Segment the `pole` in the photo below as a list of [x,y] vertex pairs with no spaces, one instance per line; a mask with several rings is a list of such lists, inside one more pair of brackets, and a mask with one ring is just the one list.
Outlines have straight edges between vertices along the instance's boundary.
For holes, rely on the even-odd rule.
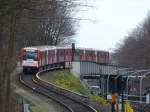
[[101,77],[99,77],[99,94],[101,94]]
[[126,87],[127,85],[127,91],[126,89],[127,93],[127,99],[128,101],[129,90],[129,86],[128,88],[129,84],[128,85],[129,81],[129,77],[127,77],[127,82]]
[[140,103],[142,103],[142,84],[143,76],[140,80]]
[[109,93],[109,81],[110,75],[108,75],[107,82],[107,96]]
[[112,112],[115,112],[115,108],[116,100],[117,86],[117,79],[113,79],[115,80],[114,85],[114,90],[112,92]]
[[75,43],[72,43],[72,63],[74,60],[75,48]]
[[115,107],[116,99],[115,92],[113,92],[112,95],[112,106],[111,104],[112,108],[112,112],[115,112]]
[[122,82],[121,80],[121,92],[122,104],[122,112],[124,112],[124,92],[123,88],[124,90],[123,85],[123,78],[121,78]]

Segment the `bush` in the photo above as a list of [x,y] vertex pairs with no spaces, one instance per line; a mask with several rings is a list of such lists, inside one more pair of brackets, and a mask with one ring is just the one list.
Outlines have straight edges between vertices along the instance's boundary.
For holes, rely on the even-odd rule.
[[69,90],[79,93],[83,95],[90,96],[90,99],[95,102],[101,105],[105,105],[108,104],[106,100],[103,98],[99,96],[97,96],[91,95],[89,89],[84,86],[83,85],[80,80],[71,74],[69,70],[62,70],[54,72],[52,79],[52,82],[57,85]]
[[68,89],[75,92],[85,95],[90,95],[90,93],[88,89],[82,85],[82,84],[79,79],[72,75],[69,70],[62,70],[54,72],[54,74],[52,80],[53,83],[66,89]]

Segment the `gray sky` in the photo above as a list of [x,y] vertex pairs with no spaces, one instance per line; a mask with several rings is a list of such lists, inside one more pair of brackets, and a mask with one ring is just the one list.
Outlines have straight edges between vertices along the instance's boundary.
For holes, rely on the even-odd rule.
[[87,18],[89,19],[96,20],[95,22],[87,21],[80,21],[80,26],[77,36],[76,40],[77,42],[77,46],[82,47],[92,48],[106,50],[110,50],[110,48],[115,48],[118,42],[119,43],[129,32],[133,31],[131,30],[137,26],[135,25],[137,25],[142,22],[147,15],[150,10],[150,0],[93,0],[94,2],[93,3],[95,7],[88,10],[89,11],[79,13],[79,15],[83,18]]

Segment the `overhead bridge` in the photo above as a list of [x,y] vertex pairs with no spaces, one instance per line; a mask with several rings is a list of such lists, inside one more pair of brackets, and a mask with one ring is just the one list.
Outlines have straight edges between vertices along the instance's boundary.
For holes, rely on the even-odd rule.
[[113,66],[115,65],[109,65],[99,64],[92,62],[82,61],[84,62],[72,62],[72,70],[74,74],[82,80],[83,80],[97,79],[95,81],[97,82],[99,87],[100,87],[101,91],[101,94],[105,96],[106,94],[107,96],[108,92],[112,91],[115,87],[113,83],[114,83],[114,77],[115,77],[119,74],[121,73],[117,71],[119,70],[117,69],[123,69],[123,67]]
[[98,77],[103,75],[104,76],[112,75],[116,75],[118,74],[117,70],[120,69],[124,68],[123,67],[119,67],[114,65],[109,65],[99,64],[92,62],[82,61],[84,62],[72,62],[72,70],[73,72],[78,74],[78,77],[89,77],[87,76],[92,77],[92,76],[94,77]]
[[[122,94],[122,91],[124,91],[124,95],[125,93],[128,100],[134,99],[135,101],[136,99],[141,102],[143,101],[143,97],[145,98],[144,101],[145,102],[146,102],[146,98],[145,97],[150,94],[150,83],[149,85],[150,78],[147,77],[150,77],[150,70],[134,70],[130,68],[121,67],[117,66],[111,65],[98,64],[93,62],[72,62],[72,70],[74,74],[82,80],[84,80],[87,82],[97,82],[98,85],[100,89],[99,90],[101,95],[106,96],[112,93],[112,91],[117,91],[118,94]],[[147,102],[149,102],[150,104],[150,100],[148,96]],[[135,95],[137,97],[131,97],[131,95]],[[89,81],[90,80],[92,81]]]

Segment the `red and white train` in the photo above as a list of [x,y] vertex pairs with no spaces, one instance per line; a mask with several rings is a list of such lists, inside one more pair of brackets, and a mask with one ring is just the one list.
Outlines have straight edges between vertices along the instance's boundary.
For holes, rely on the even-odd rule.
[[[47,46],[33,46],[31,47],[26,47],[21,49],[20,56],[21,64],[23,68],[23,72],[37,71],[44,69],[48,67],[55,66],[62,66],[66,68],[67,68],[71,67],[72,57],[72,47],[65,47]],[[101,64],[108,64],[109,62],[109,52],[97,50],[90,49],[84,48],[86,49],[80,48],[76,48],[74,52],[74,61],[90,61],[95,62]]]

